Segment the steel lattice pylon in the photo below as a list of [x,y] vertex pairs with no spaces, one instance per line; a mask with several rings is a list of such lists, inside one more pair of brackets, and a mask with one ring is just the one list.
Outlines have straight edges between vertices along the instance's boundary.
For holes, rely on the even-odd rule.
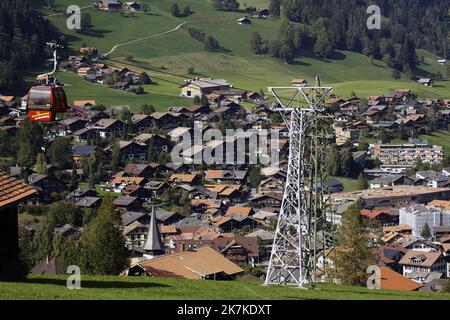
[[[275,284],[279,285],[285,284],[303,287],[307,284],[314,284],[315,278],[316,254],[318,250],[317,232],[319,224],[325,223],[324,219],[319,218],[318,214],[319,204],[311,198],[312,186],[308,197],[306,176],[308,171],[314,173],[316,177],[315,183],[317,187],[318,168],[317,170],[318,158],[313,156],[313,142],[317,143],[317,139],[310,139],[311,127],[317,128],[318,116],[322,110],[321,104],[328,93],[332,91],[332,87],[321,87],[318,77],[314,86],[268,88],[278,102],[281,107],[276,109],[282,116],[290,134],[288,170],[281,210],[279,216],[269,264],[264,285]],[[279,93],[289,91],[290,98],[283,99]],[[311,148],[309,157],[305,151],[310,141]],[[321,243],[325,244],[326,235],[322,234]],[[316,163],[316,169],[312,168],[312,162]],[[316,188],[315,198],[319,199]],[[296,106],[292,105],[297,102]]]

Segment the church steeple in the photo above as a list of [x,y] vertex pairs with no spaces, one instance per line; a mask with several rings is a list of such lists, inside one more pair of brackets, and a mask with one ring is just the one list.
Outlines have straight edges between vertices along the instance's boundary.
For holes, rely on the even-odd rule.
[[143,258],[151,259],[159,255],[163,255],[165,252],[164,245],[162,241],[161,236],[158,225],[156,219],[155,208],[153,205],[152,210],[151,217],[148,229],[147,239],[143,249],[145,253]]

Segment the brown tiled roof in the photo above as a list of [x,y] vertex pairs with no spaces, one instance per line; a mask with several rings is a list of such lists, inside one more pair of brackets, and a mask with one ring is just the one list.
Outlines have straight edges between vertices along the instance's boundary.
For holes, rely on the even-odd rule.
[[206,276],[210,276],[217,273],[224,273],[228,275],[232,275],[244,272],[241,268],[210,247],[203,247],[194,251],[190,251],[169,255],[154,259],[141,262],[138,264],[155,276],[165,276],[177,278],[192,279],[201,279]]
[[252,210],[252,208],[250,207],[245,207],[235,206],[231,206],[233,207],[229,207],[226,213],[227,216],[232,215],[238,215],[242,217],[247,217],[251,214]]
[[196,174],[172,174],[169,179],[171,182],[176,181],[180,181],[185,183],[189,183],[193,182],[196,177]]
[[121,184],[123,183],[140,185],[144,180],[144,178],[140,177],[117,177],[112,180],[112,183],[117,184]]
[[224,172],[224,170],[207,170],[206,173],[205,179],[217,179],[221,178]]
[[[410,250],[403,257],[399,262],[399,264],[404,265],[411,265],[423,267],[430,267],[441,257],[442,253],[443,252],[436,251],[438,252],[425,252]],[[414,259],[418,259],[421,261],[416,263],[412,260]]]
[[450,210],[450,200],[434,200],[430,202],[429,205],[437,207],[448,210]]
[[380,267],[381,279],[381,289],[395,290],[404,291],[413,291],[418,289],[423,286],[398,273],[386,267]]
[[13,203],[23,200],[37,192],[37,190],[31,187],[19,180],[6,174],[6,173],[0,170],[0,208]]

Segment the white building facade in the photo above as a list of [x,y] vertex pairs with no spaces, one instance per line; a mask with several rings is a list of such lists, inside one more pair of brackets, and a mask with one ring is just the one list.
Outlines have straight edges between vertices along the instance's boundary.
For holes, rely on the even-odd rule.
[[446,211],[439,208],[434,207],[430,206],[426,206],[422,204],[416,204],[408,207],[404,207],[399,210],[399,224],[406,224],[414,228],[412,235],[416,237],[421,237],[422,231],[426,223],[430,228],[431,233],[434,227],[441,226],[450,226],[450,211]]

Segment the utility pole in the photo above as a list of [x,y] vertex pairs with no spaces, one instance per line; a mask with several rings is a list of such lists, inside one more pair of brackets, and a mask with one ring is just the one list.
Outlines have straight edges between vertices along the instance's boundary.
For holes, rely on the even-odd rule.
[[[318,254],[324,252],[326,248],[334,245],[329,241],[331,234],[331,223],[326,221],[326,207],[324,193],[326,189],[323,182],[325,178],[324,159],[326,147],[331,136],[327,132],[331,126],[323,124],[326,117],[321,117],[321,113],[326,110],[322,107],[323,100],[332,91],[332,87],[321,87],[318,76],[314,86],[305,86],[268,88],[281,107],[274,109],[279,111],[289,131],[289,159],[287,177],[281,209],[279,216],[268,268],[264,285],[293,285],[303,288],[309,285],[315,286]],[[289,92],[289,98],[280,97],[283,92]],[[308,173],[310,187],[306,188]]]

